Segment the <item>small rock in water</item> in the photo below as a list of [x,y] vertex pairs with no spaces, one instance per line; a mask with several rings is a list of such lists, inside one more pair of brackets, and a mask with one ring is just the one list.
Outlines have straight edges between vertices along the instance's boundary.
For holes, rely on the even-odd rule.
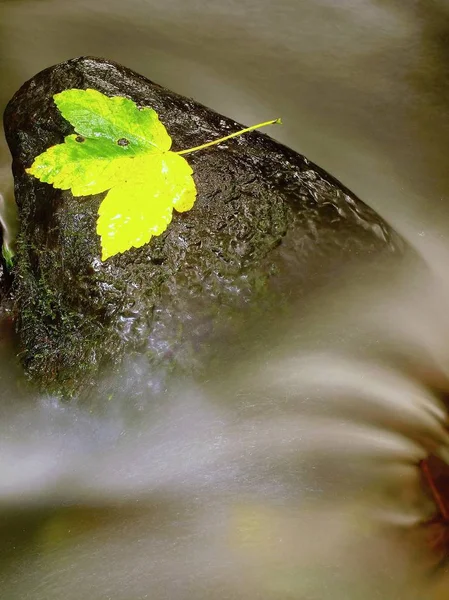
[[16,198],[21,219],[14,273],[14,292],[21,360],[30,377],[41,389],[70,395],[95,380],[100,365],[118,362],[125,351],[145,352],[155,365],[195,371],[207,360],[211,340],[243,332],[248,314],[259,318],[276,310],[289,295],[306,294],[321,282],[340,276],[342,267],[364,258],[402,254],[403,242],[375,213],[329,175],[302,156],[257,131],[189,156],[199,197],[191,212],[176,215],[165,233],[144,246],[101,262],[96,223],[98,207],[105,194],[80,198],[41,182],[25,172],[36,156],[74,132],[58,111],[52,95],[70,88],[93,88],[109,96],[126,96],[142,107],[153,107],[172,138],[174,151],[192,147],[241,129],[240,125],[193,101],[165,89],[126,68],[106,60],[82,57],[48,68],[23,85],[8,104],[4,117],[6,135],[13,159]]

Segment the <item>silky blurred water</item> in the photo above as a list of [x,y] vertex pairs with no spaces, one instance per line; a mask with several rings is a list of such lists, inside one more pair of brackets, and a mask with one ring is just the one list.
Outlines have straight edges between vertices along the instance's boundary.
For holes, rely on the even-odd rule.
[[[307,309],[293,305],[289,317],[248,332],[246,353],[236,361],[232,348],[217,348],[222,365],[200,380],[174,381],[159,391],[144,360],[128,356],[119,374],[105,374],[96,397],[70,403],[34,394],[24,383],[6,327],[1,331],[0,508],[1,545],[0,588],[6,600],[107,600],[242,598],[317,600],[406,600],[449,597],[444,571],[433,573],[437,558],[430,550],[422,523],[433,511],[433,502],[423,493],[417,464],[429,451],[447,455],[446,409],[441,398],[449,388],[448,255],[448,117],[446,41],[449,24],[448,1],[330,0],[231,1],[81,0],[0,1],[0,103],[2,108],[17,88],[37,71],[68,58],[89,54],[113,59],[180,93],[188,95],[237,120],[249,124],[282,115],[285,126],[269,132],[324,167],[381,214],[417,248],[423,262],[375,273],[370,266],[317,295]],[[0,147],[0,194],[4,196],[3,222],[13,224],[8,152],[2,139]]]

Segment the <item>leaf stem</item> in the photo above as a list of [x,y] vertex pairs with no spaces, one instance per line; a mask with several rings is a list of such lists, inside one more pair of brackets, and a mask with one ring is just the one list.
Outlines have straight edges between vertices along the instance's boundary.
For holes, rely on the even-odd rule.
[[188,149],[176,152],[176,154],[182,155],[191,153],[212,146],[219,144],[229,139],[233,138],[262,127],[274,124],[283,124],[280,118],[268,121],[267,121],[241,130],[219,139]]

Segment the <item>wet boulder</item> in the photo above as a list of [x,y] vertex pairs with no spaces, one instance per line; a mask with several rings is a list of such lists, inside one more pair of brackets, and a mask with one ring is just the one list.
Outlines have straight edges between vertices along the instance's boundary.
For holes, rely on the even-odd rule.
[[100,240],[96,232],[97,209],[105,194],[80,198],[41,182],[25,172],[36,156],[74,131],[54,106],[53,95],[64,90],[93,88],[109,96],[126,96],[142,107],[154,107],[173,140],[173,150],[187,149],[236,131],[243,126],[189,99],[173,93],[126,68],[106,60],[82,57],[48,68],[25,83],[8,104],[4,116],[5,132],[12,156],[16,199],[21,217],[14,271],[14,295],[21,360],[31,379],[42,389],[70,394],[95,380],[100,366],[119,363],[125,352],[143,352],[155,365],[194,372],[208,360],[215,339],[242,335],[248,315],[257,319],[282,306],[289,296],[307,293],[324,280],[339,277],[342,269],[360,259],[379,260],[380,256],[401,255],[403,242],[374,212],[329,175],[302,156],[257,131],[186,157],[193,170],[199,198],[191,212],[176,214],[166,232],[145,245],[101,262]]

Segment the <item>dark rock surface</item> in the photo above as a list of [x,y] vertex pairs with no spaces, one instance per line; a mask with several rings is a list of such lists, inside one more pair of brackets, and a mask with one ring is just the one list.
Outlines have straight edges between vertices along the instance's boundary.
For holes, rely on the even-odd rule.
[[187,98],[181,97],[114,63],[94,58],[77,58],[45,70],[23,85],[7,106],[4,117],[6,136],[13,158],[16,197],[22,223],[17,244],[14,291],[22,362],[30,377],[42,388],[70,393],[93,380],[100,364],[119,361],[125,349],[145,352],[157,363],[189,370],[198,368],[208,355],[209,342],[216,336],[238,332],[246,314],[265,313],[291,294],[304,294],[322,281],[338,277],[347,264],[367,257],[376,260],[383,255],[402,254],[403,243],[373,211],[332,178],[295,152],[256,132],[189,156],[199,196],[193,211],[175,217],[167,232],[144,247],[101,262],[99,240],[95,232],[96,212],[104,194],[79,199],[36,180],[24,172],[38,154],[61,141],[73,130],[57,111],[51,96],[68,88],[94,88],[105,94],[128,96],[140,106],[154,107],[173,140],[173,150],[192,147],[239,129],[240,125]]

